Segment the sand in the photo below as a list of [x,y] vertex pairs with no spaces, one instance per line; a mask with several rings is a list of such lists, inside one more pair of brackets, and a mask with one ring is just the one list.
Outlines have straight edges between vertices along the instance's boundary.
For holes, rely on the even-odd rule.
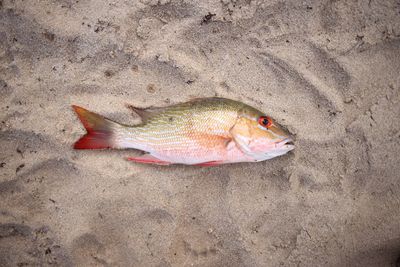
[[[400,163],[400,7],[398,1],[228,1],[180,1],[158,0],[128,1],[62,0],[40,1],[0,0],[0,266],[360,266],[394,266],[400,255]],[[138,120],[124,105],[128,103],[139,107],[160,106],[186,101],[194,97],[220,96],[242,101],[266,112],[296,136],[296,149],[284,156],[260,163],[246,163],[207,168],[184,166],[165,167],[136,164],[125,160],[127,156],[138,155],[138,151],[74,151],[71,146],[85,131],[70,107],[74,103],[123,123],[132,124]]]

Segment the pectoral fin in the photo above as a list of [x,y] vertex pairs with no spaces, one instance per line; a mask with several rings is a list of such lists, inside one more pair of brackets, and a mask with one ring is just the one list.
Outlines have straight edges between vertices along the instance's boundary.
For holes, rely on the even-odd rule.
[[252,151],[251,151],[249,146],[251,142],[251,135],[250,128],[244,120],[240,119],[239,118],[235,125],[231,128],[230,133],[232,137],[232,138],[236,145],[243,153],[248,154],[252,154]]

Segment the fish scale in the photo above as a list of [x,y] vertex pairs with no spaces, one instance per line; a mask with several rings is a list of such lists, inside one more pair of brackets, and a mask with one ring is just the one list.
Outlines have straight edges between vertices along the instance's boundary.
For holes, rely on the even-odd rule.
[[237,111],[233,109],[229,110],[226,104],[223,109],[209,105],[193,105],[190,110],[186,104],[185,106],[179,106],[168,109],[149,120],[143,125],[135,126],[127,130],[133,140],[138,139],[134,146],[137,146],[138,142],[142,142],[151,150],[172,150],[177,151],[181,150],[186,151],[191,147],[198,150],[204,148],[194,146],[194,143],[199,142],[207,144],[208,142],[208,147],[216,146],[216,142],[220,142],[220,136],[229,138],[229,129],[234,123],[237,117]]

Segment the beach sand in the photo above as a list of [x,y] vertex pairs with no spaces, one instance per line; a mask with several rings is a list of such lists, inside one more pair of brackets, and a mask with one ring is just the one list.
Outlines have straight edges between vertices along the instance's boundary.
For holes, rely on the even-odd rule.
[[[180,1],[158,0],[128,1],[62,0],[40,1],[0,0],[0,266],[364,266],[394,266],[400,255],[400,74],[400,6],[398,1],[229,1]],[[72,145],[85,131],[71,108],[75,104],[126,124],[134,124],[139,120],[125,107],[126,103],[141,107],[170,105],[199,97],[219,96],[238,100],[263,110],[296,136],[296,149],[286,155],[265,162],[236,164],[207,168],[188,166],[150,166],[125,161],[126,156],[139,155],[138,151],[96,150],[73,150]]]

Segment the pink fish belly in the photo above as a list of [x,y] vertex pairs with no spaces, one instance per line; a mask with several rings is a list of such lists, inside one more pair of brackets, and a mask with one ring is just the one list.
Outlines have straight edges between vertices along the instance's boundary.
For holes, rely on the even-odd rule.
[[227,146],[225,143],[217,142],[213,145],[205,146],[190,145],[185,147],[168,148],[153,150],[148,151],[151,155],[161,160],[173,163],[193,165],[202,163],[211,162],[229,163],[240,162],[252,162],[255,160],[242,152],[234,143]]

